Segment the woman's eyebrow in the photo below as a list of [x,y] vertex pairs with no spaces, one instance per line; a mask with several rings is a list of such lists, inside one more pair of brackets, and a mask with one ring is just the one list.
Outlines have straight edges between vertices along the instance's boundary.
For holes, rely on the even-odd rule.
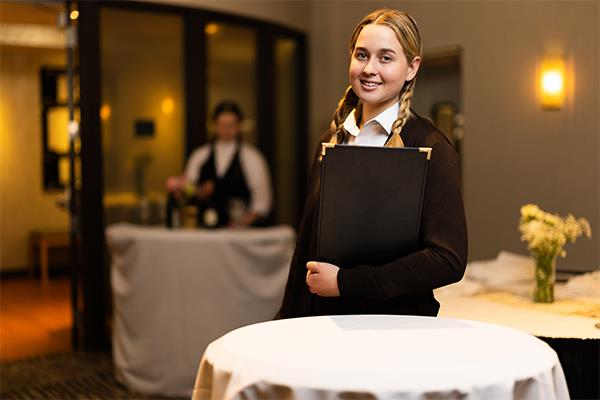
[[[391,53],[395,54],[398,53],[394,50],[390,48],[380,48],[382,49],[377,49],[377,52],[380,53]],[[360,51],[369,52],[369,50],[367,48],[358,46],[356,47],[355,47],[354,51]]]

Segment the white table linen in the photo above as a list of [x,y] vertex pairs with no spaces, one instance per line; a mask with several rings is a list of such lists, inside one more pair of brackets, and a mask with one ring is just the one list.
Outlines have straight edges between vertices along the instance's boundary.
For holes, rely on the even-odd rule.
[[195,384],[193,399],[284,398],[307,399],[375,398],[380,399],[464,398],[471,399],[568,399],[569,395],[561,365],[555,352],[541,340],[515,329],[472,321],[425,317],[381,316],[339,316],[302,318],[274,321],[247,326],[233,331],[211,343],[204,354]]
[[600,339],[600,320],[588,317],[575,315],[567,315],[537,310],[516,305],[503,304],[470,296],[436,296],[441,305],[438,316],[442,317],[467,319],[503,325],[518,329],[539,337],[579,339]]
[[595,313],[567,312],[567,309],[579,308],[584,309],[593,305],[596,310],[600,301],[600,270],[571,278],[566,284],[557,282],[555,286],[555,304],[537,304],[532,301],[535,284],[535,265],[532,258],[501,250],[496,259],[475,261],[468,264],[465,276],[461,281],[435,290],[434,294],[441,305],[438,315],[442,317],[466,319],[503,325],[522,330],[538,337],[572,339],[600,339],[600,320],[593,317]]
[[227,332],[245,325],[272,319],[280,305],[294,247],[295,234],[292,228],[284,226],[270,228],[235,230],[170,230],[162,228],[150,228],[126,224],[114,224],[105,229],[111,256],[111,279],[113,295],[113,357],[117,378],[131,389],[144,393],[180,396],[189,396],[192,392],[198,361],[209,343]]

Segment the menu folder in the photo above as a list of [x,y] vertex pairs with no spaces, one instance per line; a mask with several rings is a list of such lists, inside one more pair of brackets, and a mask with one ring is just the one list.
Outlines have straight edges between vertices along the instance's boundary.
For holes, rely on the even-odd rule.
[[318,220],[316,260],[335,264],[342,269],[359,265],[381,265],[418,250],[418,244],[421,214],[431,148],[392,148],[323,144],[321,158],[319,211]]

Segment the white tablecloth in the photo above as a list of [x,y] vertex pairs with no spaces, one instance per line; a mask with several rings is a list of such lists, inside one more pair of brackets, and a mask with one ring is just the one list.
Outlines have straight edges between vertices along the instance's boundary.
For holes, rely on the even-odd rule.
[[538,337],[572,339],[600,339],[600,320],[588,317],[575,315],[567,315],[546,311],[542,311],[516,305],[504,304],[471,296],[436,296],[441,304],[438,316],[443,317],[466,319],[498,324],[507,326],[522,330]]
[[229,333],[209,345],[201,362],[192,399],[283,398],[310,399],[372,398],[383,399],[465,398],[472,399],[568,399],[569,395],[561,366],[555,352],[541,340],[515,329],[477,322],[439,318],[404,316],[336,316],[291,319],[267,322],[244,327]]
[[111,278],[114,304],[113,335],[113,357],[117,377],[131,389],[144,393],[187,396],[191,394],[198,363],[208,343],[229,331],[245,325],[272,319],[280,305],[292,255],[295,237],[293,228],[283,226],[271,228],[239,230],[171,230],[160,228],[149,228],[125,224],[118,224],[107,227],[106,236],[111,255]]
[[567,284],[557,282],[554,287],[555,302],[551,304],[537,304],[532,301],[535,284],[535,264],[533,258],[504,251],[501,251],[495,259],[472,261],[467,267],[465,277],[459,282],[435,290],[434,294],[441,305],[438,315],[444,317],[474,320],[503,325],[519,329],[539,337],[569,339],[600,339],[600,320],[597,316],[600,305],[600,272],[595,272],[571,278]]

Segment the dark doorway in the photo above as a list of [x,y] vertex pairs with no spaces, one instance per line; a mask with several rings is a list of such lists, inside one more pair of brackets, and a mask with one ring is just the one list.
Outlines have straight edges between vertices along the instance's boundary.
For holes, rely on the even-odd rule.
[[419,71],[415,93],[412,105],[413,109],[422,116],[430,118],[443,133],[450,139],[460,157],[462,150],[461,142],[464,134],[464,116],[462,112],[462,65],[462,51],[460,47],[446,47],[448,48],[433,49],[425,54]]

